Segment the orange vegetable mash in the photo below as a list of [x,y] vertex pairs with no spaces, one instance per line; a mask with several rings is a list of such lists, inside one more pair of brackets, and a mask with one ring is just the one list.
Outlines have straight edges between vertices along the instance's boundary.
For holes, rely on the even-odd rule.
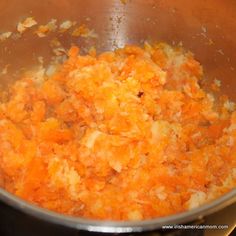
[[23,77],[10,86],[8,95],[0,104],[0,186],[10,192],[34,204],[64,214],[95,219],[126,220],[139,220],[175,214],[198,206],[214,199],[236,187],[236,114],[234,104],[224,96],[217,100],[212,94],[202,89],[200,85],[203,75],[203,69],[190,53],[162,43],[151,46],[146,43],[143,48],[135,46],[127,46],[122,49],[97,55],[94,50],[90,55],[80,55],[78,47],[72,47],[68,54],[68,59],[62,65],[58,65],[55,73],[49,76],[45,75],[42,80],[36,80],[34,74]]

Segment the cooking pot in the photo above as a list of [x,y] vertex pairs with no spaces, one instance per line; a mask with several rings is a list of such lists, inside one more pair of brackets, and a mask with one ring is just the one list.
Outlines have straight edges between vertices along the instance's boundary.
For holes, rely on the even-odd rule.
[[[141,45],[145,40],[154,41],[164,41],[173,45],[182,44],[184,48],[193,52],[205,69],[205,85],[209,85],[215,79],[222,80],[222,91],[228,95],[232,100],[236,100],[236,80],[235,76],[236,64],[236,2],[232,0],[141,0],[129,0],[125,1],[115,0],[43,0],[39,1],[25,0],[0,0],[0,31],[14,31],[18,22],[31,15],[41,24],[45,23],[54,18],[61,22],[69,19],[87,25],[97,33],[98,38],[73,38],[65,34],[61,35],[54,33],[50,36],[44,38],[40,38],[29,32],[24,33],[20,39],[8,40],[0,43],[0,69],[9,64],[9,73],[2,75],[0,83],[2,88],[12,81],[17,79],[18,71],[36,64],[39,56],[43,56],[46,64],[52,55],[49,43],[50,37],[59,37],[64,47],[68,48],[72,43],[78,45],[84,53],[90,46],[96,46],[98,51],[111,50],[131,43]],[[62,225],[70,228],[92,232],[122,233],[135,232],[141,232],[159,229],[164,225],[170,225],[190,222],[215,212],[231,204],[236,201],[236,189],[216,200],[200,207],[183,213],[166,217],[134,222],[128,221],[116,222],[92,220],[65,216],[37,207],[18,198],[0,188],[0,200],[11,207],[18,210],[51,223]]]

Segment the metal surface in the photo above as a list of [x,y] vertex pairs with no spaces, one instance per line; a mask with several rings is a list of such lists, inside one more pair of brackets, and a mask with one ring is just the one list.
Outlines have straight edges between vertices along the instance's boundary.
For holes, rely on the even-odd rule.
[[[65,47],[69,47],[72,43],[77,44],[84,50],[91,46],[96,46],[99,51],[109,50],[123,46],[128,43],[141,44],[144,40],[157,41],[165,41],[171,44],[177,44],[181,41],[185,48],[192,51],[204,67],[206,80],[208,84],[215,78],[222,80],[223,92],[229,95],[231,99],[236,100],[236,80],[235,76],[236,64],[236,2],[232,0],[144,0],[129,0],[125,6],[120,0],[43,0],[39,1],[25,0],[0,0],[0,32],[11,31],[15,30],[17,22],[28,16],[34,16],[39,23],[46,23],[53,18],[63,21],[69,19],[84,23],[95,30],[98,35],[98,39],[72,39],[68,35],[52,35],[51,38],[58,36]],[[44,210],[29,204],[11,195],[0,189],[0,199],[13,207],[32,215],[52,222],[90,231],[111,232],[132,232],[157,229],[164,224],[173,224],[186,222],[202,217],[230,204],[236,201],[236,190],[209,204],[185,213],[173,216],[139,222],[117,222],[93,221],[64,216]],[[18,75],[13,73],[19,69],[28,68],[36,63],[38,56],[44,56],[46,63],[52,55],[48,37],[41,39],[31,32],[24,34],[20,40],[9,40],[0,43],[0,69],[9,64],[9,74],[1,77],[0,83],[3,89],[9,81],[16,79]]]
[[[190,1],[186,0],[128,0],[126,5],[122,4],[120,0],[43,0],[39,1],[25,0],[0,0],[0,31],[6,31],[15,29],[17,22],[27,16],[34,16],[37,21],[41,23],[45,23],[53,17],[61,21],[68,19],[75,20],[81,23],[85,23],[95,30],[99,36],[97,40],[72,40],[68,37],[60,37],[65,46],[69,46],[71,42],[77,43],[82,47],[96,45],[100,51],[113,49],[118,46],[122,46],[127,43],[134,43],[138,44],[148,39],[156,41],[162,40],[171,43],[175,43],[182,42],[184,47],[192,51],[204,67],[208,80],[215,78],[223,80],[223,91],[227,93],[231,98],[236,99],[235,87],[236,53],[236,2],[233,0],[194,0]],[[0,67],[10,63],[13,72],[15,68],[26,67],[36,62],[37,56],[43,56],[47,58],[51,53],[48,44],[48,38],[40,39],[33,34],[26,33],[21,40],[1,43],[0,48]]]
[[62,225],[70,227],[76,229],[80,230],[84,230],[92,232],[115,233],[122,233],[139,232],[150,231],[155,230],[160,228],[164,225],[171,225],[180,224],[193,221],[193,220],[200,219],[204,216],[214,213],[219,210],[223,208],[228,206],[236,201],[236,190],[234,190],[220,198],[208,204],[202,206],[198,208],[179,214],[166,217],[149,220],[132,222],[132,221],[121,222],[109,221],[90,220],[66,216],[55,213],[38,207],[30,204],[16,197],[1,189],[0,190],[0,200],[15,208],[28,214],[53,223]]

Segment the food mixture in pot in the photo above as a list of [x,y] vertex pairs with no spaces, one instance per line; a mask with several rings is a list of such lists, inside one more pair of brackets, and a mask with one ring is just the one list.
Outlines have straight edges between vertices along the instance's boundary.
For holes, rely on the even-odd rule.
[[[131,46],[97,55],[94,49],[87,55],[81,56],[78,47],[72,47],[68,53],[68,59],[62,64],[56,65],[54,73],[41,75],[37,72],[25,75],[9,87],[8,92],[2,92],[0,107],[0,186],[10,192],[34,204],[63,214],[94,219],[125,220],[140,220],[170,215],[188,210],[215,199],[228,192],[236,186],[236,118],[235,105],[225,96],[214,97],[212,92],[203,89],[203,69],[190,53],[163,43],[152,45],[146,43],[143,48]],[[220,81],[216,81],[213,87],[216,91],[220,86]]]

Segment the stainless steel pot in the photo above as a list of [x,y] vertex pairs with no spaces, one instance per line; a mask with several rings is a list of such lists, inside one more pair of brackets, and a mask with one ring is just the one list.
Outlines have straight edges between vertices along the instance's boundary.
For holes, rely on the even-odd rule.
[[[39,1],[25,0],[0,0],[0,31],[11,31],[15,29],[17,22],[28,16],[34,16],[38,22],[44,23],[53,18],[63,21],[68,19],[77,21],[81,23],[85,23],[96,31],[99,37],[91,40],[85,39],[72,39],[67,35],[58,35],[66,48],[72,43],[76,43],[84,50],[90,46],[96,46],[98,51],[111,50],[117,47],[121,47],[128,43],[141,44],[144,40],[159,41],[165,41],[171,44],[182,42],[183,46],[195,53],[196,57],[204,66],[207,85],[215,78],[222,80],[223,92],[229,95],[231,99],[236,100],[236,80],[235,76],[236,64],[236,2],[232,0],[144,0],[128,0],[126,5],[119,0],[43,0]],[[95,232],[140,232],[157,229],[164,225],[184,223],[201,218],[231,204],[236,201],[236,189],[213,202],[187,212],[167,217],[137,222],[119,222],[97,221],[65,216],[39,208],[15,197],[0,188],[0,200],[15,208],[28,214],[47,221],[77,229]],[[15,71],[22,67],[26,68],[36,63],[38,56],[43,56],[47,62],[52,54],[49,45],[48,37],[41,39],[31,33],[25,33],[20,40],[10,40],[0,43],[0,68],[10,63],[10,73],[1,77],[0,85],[4,88],[8,82],[17,78]]]

